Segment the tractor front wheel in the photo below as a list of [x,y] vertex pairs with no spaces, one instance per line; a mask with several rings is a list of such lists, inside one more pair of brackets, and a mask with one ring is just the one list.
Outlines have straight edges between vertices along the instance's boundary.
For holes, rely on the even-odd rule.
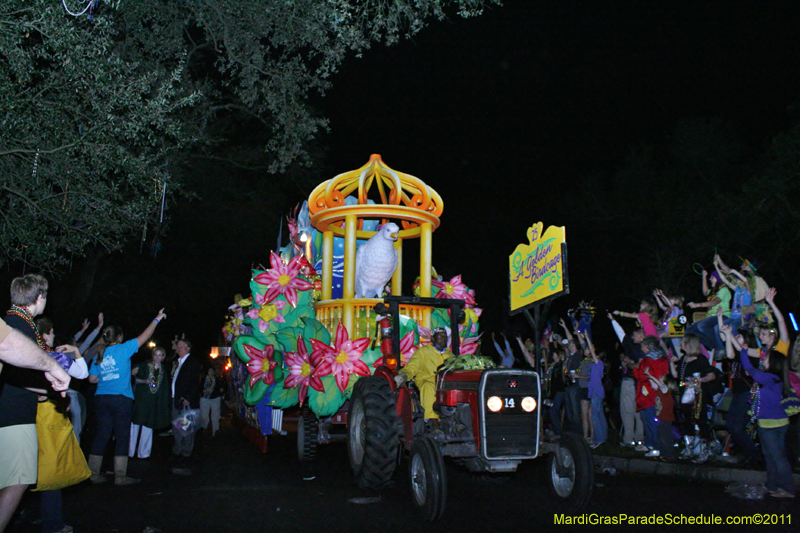
[[360,378],[354,387],[350,403],[350,409],[348,417],[348,452],[356,484],[365,488],[378,488],[386,486],[391,482],[397,461],[400,431],[400,421],[397,414],[394,394],[385,378],[378,376],[368,376]]
[[556,506],[560,511],[573,513],[580,512],[588,503],[592,492],[594,471],[591,451],[585,440],[576,434],[566,432],[561,435],[560,440],[557,444],[557,449],[549,458],[548,470],[551,480],[550,488],[555,500]]
[[439,519],[444,512],[447,496],[447,482],[445,465],[438,445],[429,437],[424,435],[415,438],[411,451],[410,465],[409,470],[412,495],[415,504],[423,519],[430,521]]

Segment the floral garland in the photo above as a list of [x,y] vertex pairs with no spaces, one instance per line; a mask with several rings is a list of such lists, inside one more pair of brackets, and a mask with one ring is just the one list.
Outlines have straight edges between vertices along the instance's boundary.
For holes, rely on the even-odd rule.
[[35,334],[37,345],[43,350],[48,350],[32,317],[26,309],[13,304],[7,312],[7,315],[20,317],[28,324]]

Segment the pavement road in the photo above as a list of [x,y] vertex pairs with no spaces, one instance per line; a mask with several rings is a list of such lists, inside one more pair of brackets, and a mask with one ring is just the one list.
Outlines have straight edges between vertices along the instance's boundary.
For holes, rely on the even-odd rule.
[[[88,482],[64,490],[64,516],[77,533],[140,532],[189,533],[244,532],[451,532],[586,531],[588,525],[558,522],[549,496],[544,458],[526,462],[515,475],[503,483],[482,481],[453,465],[448,465],[448,504],[442,520],[433,523],[419,522],[413,514],[406,462],[397,469],[394,487],[380,491],[358,489],[352,481],[344,443],[321,446],[314,466],[306,466],[297,460],[294,434],[272,437],[268,454],[262,454],[224,419],[222,430],[215,438],[199,438],[196,450],[197,463],[190,478],[171,474],[169,457],[172,437],[156,437],[152,459],[131,461],[129,475],[143,478],[141,484],[119,488],[110,483],[94,486]],[[575,520],[599,520],[635,516],[653,520],[672,520],[674,524],[610,525],[602,528],[609,531],[708,531],[709,525],[688,525],[687,520],[716,515],[725,523],[727,518],[778,522],[770,525],[722,525],[723,531],[797,531],[800,517],[796,500],[739,500],[725,493],[725,485],[663,477],[622,474],[615,475],[598,474],[590,507]],[[9,533],[37,532],[38,495],[28,492],[21,507],[24,511],[8,529]]]

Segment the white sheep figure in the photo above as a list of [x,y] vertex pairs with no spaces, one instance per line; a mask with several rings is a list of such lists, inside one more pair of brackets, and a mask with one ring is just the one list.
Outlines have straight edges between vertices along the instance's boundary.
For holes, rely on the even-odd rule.
[[381,298],[385,286],[389,281],[397,268],[397,253],[393,244],[398,238],[399,227],[393,223],[387,223],[379,229],[377,233],[359,247],[356,253],[355,298]]

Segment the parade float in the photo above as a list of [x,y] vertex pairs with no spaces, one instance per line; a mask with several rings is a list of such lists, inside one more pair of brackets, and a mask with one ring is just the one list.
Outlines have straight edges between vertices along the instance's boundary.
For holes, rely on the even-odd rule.
[[[303,204],[287,218],[290,244],[269,254],[269,268],[252,270],[249,297],[236,296],[223,331],[232,349],[230,377],[232,401],[237,422],[265,453],[269,435],[297,428],[301,436],[305,432],[305,455],[313,455],[315,443],[335,440],[336,434],[328,430],[334,423],[346,423],[348,402],[358,378],[372,374],[383,362],[375,305],[386,297],[403,295],[403,269],[413,267],[403,263],[404,247],[419,243],[419,271],[415,283],[405,292],[424,298],[445,298],[463,300],[466,305],[463,319],[455,331],[447,308],[403,303],[400,308],[400,353],[403,365],[420,345],[430,342],[431,330],[443,326],[450,335],[458,335],[461,354],[479,354],[479,310],[474,295],[457,274],[447,279],[438,276],[432,265],[433,233],[439,227],[444,205],[440,195],[427,184],[412,175],[393,170],[375,153],[363,167],[337,176],[318,185]],[[304,446],[301,438],[298,443],[302,458]],[[316,437],[310,440],[308,433],[312,427]]]

